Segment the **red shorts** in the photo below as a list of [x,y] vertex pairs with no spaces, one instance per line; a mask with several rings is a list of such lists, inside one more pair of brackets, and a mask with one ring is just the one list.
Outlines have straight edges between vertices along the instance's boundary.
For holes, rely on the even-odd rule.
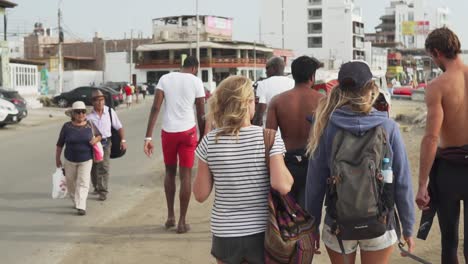
[[162,146],[164,161],[165,165],[172,166],[177,164],[179,158],[179,167],[192,168],[194,164],[195,151],[197,144],[197,133],[196,126],[191,129],[181,132],[170,133],[163,130],[161,132],[161,136]]

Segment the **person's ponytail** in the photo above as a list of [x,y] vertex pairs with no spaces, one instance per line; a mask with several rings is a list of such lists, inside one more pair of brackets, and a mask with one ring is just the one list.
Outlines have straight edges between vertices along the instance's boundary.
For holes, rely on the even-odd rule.
[[337,86],[331,90],[330,94],[326,97],[321,99],[318,106],[315,114],[314,123],[312,128],[310,134],[307,147],[307,153],[309,157],[312,157],[318,146],[321,137],[333,112],[336,108],[341,106],[343,103],[343,95],[341,89]]

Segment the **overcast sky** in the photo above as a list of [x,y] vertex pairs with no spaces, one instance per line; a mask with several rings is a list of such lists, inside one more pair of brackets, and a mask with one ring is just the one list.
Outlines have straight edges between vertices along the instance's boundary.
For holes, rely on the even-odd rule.
[[[62,7],[64,26],[68,34],[81,39],[87,40],[91,39],[95,32],[99,32],[103,38],[123,38],[126,31],[128,35],[132,28],[136,32],[141,31],[146,36],[151,36],[151,22],[152,18],[171,15],[190,14],[195,13],[195,0],[62,0]],[[201,14],[212,14],[234,18],[234,38],[238,40],[253,40],[258,33],[258,24],[260,5],[258,0],[199,0],[199,9]],[[57,11],[59,0],[11,0],[19,5],[15,8],[9,10],[9,33],[28,33],[32,31],[35,22],[42,22],[46,27],[57,28]],[[468,29],[465,25],[464,20],[468,6],[468,0],[427,0],[431,6],[448,6],[451,11],[451,22],[453,28],[461,38],[461,43],[468,43]],[[379,22],[379,18],[384,12],[384,6],[388,6],[390,0],[355,0],[356,4],[362,7],[366,31],[371,31]],[[284,0],[290,2],[299,0]],[[468,48],[468,44],[463,45]]]

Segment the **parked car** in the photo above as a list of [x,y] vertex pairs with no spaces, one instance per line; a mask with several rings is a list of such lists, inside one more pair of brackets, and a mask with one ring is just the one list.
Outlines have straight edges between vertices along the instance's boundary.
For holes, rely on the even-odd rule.
[[112,94],[112,98],[114,101],[118,101],[118,104],[114,105],[117,106],[125,101],[124,100],[123,94],[118,91],[115,90],[109,87],[103,86],[97,87],[101,89],[107,90]]
[[125,82],[107,82],[103,84],[104,87],[108,87],[118,92],[120,92],[127,83]]
[[11,124],[18,123],[19,116],[19,112],[17,108],[16,108],[14,104],[4,99],[0,99],[0,128],[2,128],[8,124]]
[[17,109],[18,109],[19,113],[18,118],[18,122],[19,122],[26,117],[27,117],[28,113],[26,101],[17,91],[8,90],[0,88],[0,98],[4,99],[14,104]]
[[87,105],[92,105],[92,100],[91,95],[93,90],[100,89],[106,96],[106,105],[110,106],[110,103],[113,102],[112,108],[119,105],[122,100],[123,102],[123,96],[118,92],[110,88],[106,87],[102,87],[82,86],[84,87],[79,87],[67,92],[64,92],[56,96],[51,100],[60,107],[67,107],[77,101],[83,101]]

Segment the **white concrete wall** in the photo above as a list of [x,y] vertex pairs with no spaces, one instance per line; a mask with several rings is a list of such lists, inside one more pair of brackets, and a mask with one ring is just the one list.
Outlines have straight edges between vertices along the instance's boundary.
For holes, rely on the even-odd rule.
[[10,50],[10,58],[24,58],[24,38],[20,38],[13,40],[9,40],[8,43]]
[[[118,82],[127,82],[131,81],[130,78],[130,68],[127,57],[128,56],[127,52],[111,52],[106,54],[106,62],[104,77],[105,81]],[[139,71],[135,69],[135,65],[133,63],[132,68],[132,73],[137,75],[137,82],[142,82],[140,78]],[[146,75],[144,75],[144,83],[146,80]]]
[[10,79],[11,87],[5,88],[15,90],[25,99],[29,108],[38,108],[42,106],[37,99],[39,97],[40,79],[40,74],[38,70],[38,66],[34,65],[30,65],[10,63],[9,65],[10,69]]
[[[69,91],[80,86],[99,85],[101,84],[103,80],[102,78],[103,72],[101,71],[63,71],[63,92]],[[48,86],[49,84],[49,94],[56,94],[56,87],[58,87],[58,76],[57,72],[50,72],[49,75]]]

